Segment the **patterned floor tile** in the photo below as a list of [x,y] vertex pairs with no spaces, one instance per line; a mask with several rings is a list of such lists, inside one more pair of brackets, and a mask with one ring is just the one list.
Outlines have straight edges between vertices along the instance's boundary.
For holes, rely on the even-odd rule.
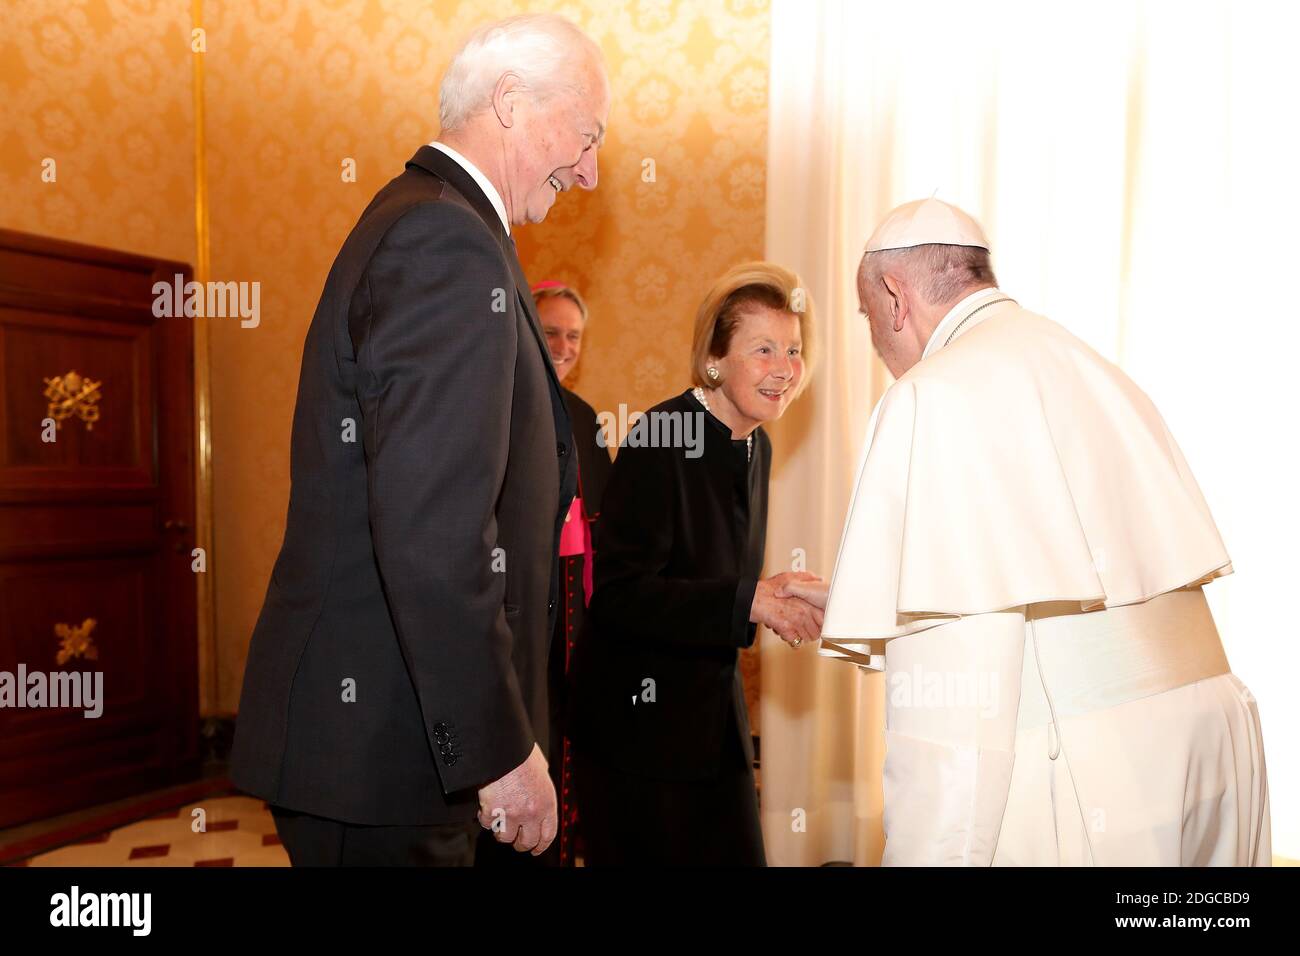
[[[274,822],[264,801],[248,797],[233,796],[210,798],[118,828],[108,833],[42,854],[27,861],[34,866],[288,866],[288,858],[276,835]],[[195,831],[200,820],[203,830]]]

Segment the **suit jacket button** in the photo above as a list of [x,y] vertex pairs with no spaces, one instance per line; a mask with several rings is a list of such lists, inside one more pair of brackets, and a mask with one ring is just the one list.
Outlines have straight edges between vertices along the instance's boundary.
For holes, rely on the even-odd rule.
[[548,612],[554,610],[556,601],[550,600],[548,603]]
[[434,734],[445,734],[448,730],[448,725],[444,722],[437,722],[434,726]]
[[561,443],[557,443],[557,454],[561,457],[567,455],[568,448],[565,444]]

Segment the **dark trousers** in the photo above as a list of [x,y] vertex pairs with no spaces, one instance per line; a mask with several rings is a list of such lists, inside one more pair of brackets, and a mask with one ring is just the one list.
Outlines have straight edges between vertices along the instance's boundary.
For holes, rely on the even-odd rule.
[[664,780],[629,773],[576,748],[574,752],[574,773],[585,848],[585,866],[766,866],[754,774],[733,732],[724,748],[724,761],[716,778],[697,781]]
[[463,823],[416,826],[357,825],[273,806],[271,810],[278,834],[294,866],[473,866],[475,842],[480,826],[476,819]]

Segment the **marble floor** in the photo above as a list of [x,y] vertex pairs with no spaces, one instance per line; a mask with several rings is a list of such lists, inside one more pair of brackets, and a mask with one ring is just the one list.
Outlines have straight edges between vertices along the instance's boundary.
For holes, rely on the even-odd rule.
[[248,867],[289,866],[288,858],[276,834],[272,817],[263,800],[245,796],[228,795],[208,797],[23,860],[17,866],[140,866],[163,867],[179,866]]

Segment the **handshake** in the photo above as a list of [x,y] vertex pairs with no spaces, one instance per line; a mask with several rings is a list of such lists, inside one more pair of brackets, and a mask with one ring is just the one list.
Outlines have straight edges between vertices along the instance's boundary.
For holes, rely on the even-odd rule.
[[828,586],[820,577],[809,572],[785,572],[759,581],[751,607],[749,621],[767,626],[791,647],[797,648],[805,642],[816,643],[820,638]]

